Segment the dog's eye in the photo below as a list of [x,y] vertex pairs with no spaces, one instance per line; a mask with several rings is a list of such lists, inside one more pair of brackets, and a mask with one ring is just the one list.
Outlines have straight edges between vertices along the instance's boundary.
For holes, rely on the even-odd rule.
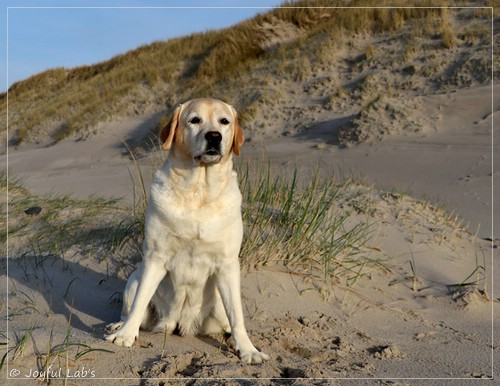
[[202,119],[198,117],[194,117],[192,118],[188,121],[188,122],[192,124],[199,124],[203,121],[200,120]]
[[222,118],[221,120],[220,118],[220,123],[223,125],[228,125],[230,123],[228,119],[226,118]]

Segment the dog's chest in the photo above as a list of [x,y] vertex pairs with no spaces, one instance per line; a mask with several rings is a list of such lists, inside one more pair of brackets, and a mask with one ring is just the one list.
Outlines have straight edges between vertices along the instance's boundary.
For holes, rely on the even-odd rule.
[[194,189],[185,193],[174,190],[172,181],[163,181],[161,179],[153,183],[148,211],[147,218],[157,217],[158,222],[157,226],[163,228],[163,232],[187,241],[213,242],[219,240],[229,228],[237,226],[241,223],[241,194],[236,185],[230,185],[215,198],[209,199],[203,194],[203,189]]
[[218,265],[218,261],[216,257],[206,251],[203,253],[191,251],[187,249],[179,249],[175,255],[166,262],[166,267],[175,285],[203,286],[208,277],[214,273]]
[[181,276],[189,276],[189,271],[200,269],[204,271],[212,264],[217,265],[221,259],[232,258],[237,258],[242,239],[243,228],[241,216],[241,196],[235,176],[231,184],[221,185],[225,188],[219,190],[219,194],[213,195],[211,199],[205,199],[211,195],[195,195],[198,190],[203,190],[204,184],[198,184],[192,189],[182,189],[164,174],[158,173],[156,178],[152,185],[150,200],[146,216],[146,234],[144,248],[163,260],[171,269],[187,272]]
[[228,216],[223,216],[212,212],[209,207],[193,209],[185,207],[170,208],[164,215],[166,219],[163,223],[163,232],[166,243],[161,254],[165,257],[165,265],[176,285],[201,285],[209,276],[213,274],[216,268],[227,253],[227,248],[235,241],[227,237],[234,235],[230,228],[238,225],[233,223],[237,220]]
[[219,210],[215,210],[216,205],[208,205],[203,207],[194,208],[186,206],[172,206],[162,213],[165,220],[164,224],[165,228],[164,231],[170,235],[175,237],[190,244],[197,245],[201,247],[205,244],[212,244],[220,240],[227,231],[238,220],[234,213]]

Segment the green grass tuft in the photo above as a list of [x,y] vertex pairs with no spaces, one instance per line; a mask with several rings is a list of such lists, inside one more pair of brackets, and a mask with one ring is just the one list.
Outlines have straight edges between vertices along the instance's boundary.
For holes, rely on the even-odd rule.
[[239,170],[242,191],[244,195],[243,218],[245,226],[245,238],[242,246],[241,259],[243,266],[263,267],[273,265],[284,266],[295,272],[301,272],[315,279],[325,282],[347,275],[351,279],[358,275],[358,269],[367,262],[362,253],[363,247],[369,239],[370,227],[366,223],[348,224],[348,220],[351,214],[335,205],[336,197],[343,194],[344,184],[337,185],[332,177],[321,178],[318,169],[306,183],[298,183],[302,178],[296,169],[288,173],[273,174],[269,163],[267,167],[251,170],[248,165]]

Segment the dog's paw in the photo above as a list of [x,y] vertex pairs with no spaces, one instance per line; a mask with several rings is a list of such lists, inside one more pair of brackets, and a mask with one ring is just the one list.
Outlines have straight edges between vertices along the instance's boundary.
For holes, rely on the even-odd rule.
[[120,329],[116,332],[108,335],[105,335],[105,339],[108,341],[113,343],[118,346],[129,347],[133,345],[137,338],[137,334],[132,334],[128,333],[122,329]]
[[122,327],[124,323],[123,321],[120,321],[116,323],[111,323],[106,326],[106,333],[109,334],[113,333],[117,331]]
[[257,350],[258,349],[254,349],[252,350],[244,351],[240,351],[239,355],[240,359],[243,363],[250,364],[259,364],[270,359],[269,355],[266,354]]

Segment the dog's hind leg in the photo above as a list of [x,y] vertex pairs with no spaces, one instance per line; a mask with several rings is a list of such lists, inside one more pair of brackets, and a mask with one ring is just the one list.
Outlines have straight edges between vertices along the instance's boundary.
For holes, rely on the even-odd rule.
[[203,320],[200,329],[200,334],[205,335],[217,334],[222,332],[227,333],[231,332],[230,324],[225,311],[219,291],[216,287],[214,278],[210,278],[211,283],[211,287],[207,286],[205,290],[205,294],[206,304],[203,305],[203,312],[202,310]]

